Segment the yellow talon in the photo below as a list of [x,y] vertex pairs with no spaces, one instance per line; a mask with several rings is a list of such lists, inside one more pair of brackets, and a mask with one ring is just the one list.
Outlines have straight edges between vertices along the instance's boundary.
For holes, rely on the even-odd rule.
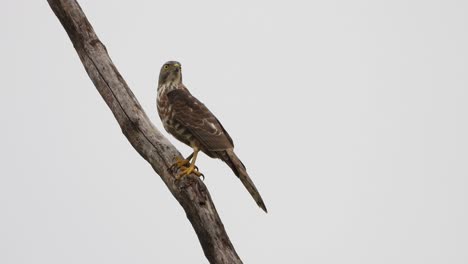
[[[186,159],[181,159],[178,157],[176,157],[176,161],[171,167],[171,168],[178,167],[181,171],[180,173],[176,175],[176,179],[178,180],[183,177],[192,174],[192,173],[199,177],[203,176],[203,180],[204,179],[204,175],[198,171],[198,168],[195,164],[199,150],[198,148],[194,148],[194,152]],[[185,165],[190,164],[188,167]]]
[[182,159],[178,157],[176,157],[176,161],[175,163],[171,165],[171,169],[177,168],[176,167],[180,169],[186,168],[188,167],[184,166],[190,163],[190,160],[184,159]]
[[183,177],[192,174],[192,173],[199,177],[203,176],[204,178],[204,175],[198,171],[198,169],[193,164],[188,167],[184,167],[186,166],[181,167],[182,171],[176,176],[177,181],[178,180]]

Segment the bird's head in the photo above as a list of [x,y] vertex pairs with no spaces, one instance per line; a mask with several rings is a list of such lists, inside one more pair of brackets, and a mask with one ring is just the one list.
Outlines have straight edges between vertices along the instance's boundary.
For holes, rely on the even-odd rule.
[[175,61],[167,61],[161,68],[161,69],[159,77],[159,85],[171,83],[176,83],[174,84],[182,83],[182,80],[181,65],[179,62]]

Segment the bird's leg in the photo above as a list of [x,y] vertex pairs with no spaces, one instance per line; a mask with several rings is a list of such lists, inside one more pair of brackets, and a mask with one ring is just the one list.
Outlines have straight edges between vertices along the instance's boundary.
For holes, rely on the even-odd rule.
[[194,153],[192,153],[185,159],[189,161],[190,161],[194,155]]
[[193,148],[194,152],[188,157],[192,156],[191,159],[190,165],[187,167],[183,166],[181,167],[182,171],[176,177],[176,179],[180,179],[181,177],[186,176],[192,173],[200,177],[201,176],[203,176],[203,174],[199,172],[197,166],[196,168],[195,164],[199,150],[198,148]]
[[185,164],[186,165],[190,163],[190,160],[177,157],[176,158],[176,162],[171,165],[171,169],[173,169],[177,167],[178,168],[185,168]]
[[[194,152],[190,154],[186,159],[186,160],[190,161],[194,155]],[[195,164],[195,170],[198,171],[198,168]]]
[[194,154],[195,153],[191,153],[187,158],[183,159],[176,157],[176,162],[171,165],[171,167],[172,169],[176,167],[181,169],[185,169],[187,164],[189,164]]

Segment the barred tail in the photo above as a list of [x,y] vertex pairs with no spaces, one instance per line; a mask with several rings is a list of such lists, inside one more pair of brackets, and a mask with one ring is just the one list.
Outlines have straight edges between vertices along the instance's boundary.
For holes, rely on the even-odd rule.
[[224,155],[223,159],[229,166],[240,180],[256,202],[258,206],[267,212],[266,207],[259,193],[251,179],[248,174],[244,165],[237,156],[232,149],[230,150],[226,150],[226,156]]

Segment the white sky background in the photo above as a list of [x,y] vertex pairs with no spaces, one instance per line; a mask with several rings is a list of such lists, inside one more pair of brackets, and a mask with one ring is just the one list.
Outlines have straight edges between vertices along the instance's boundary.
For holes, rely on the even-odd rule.
[[[216,114],[236,142],[236,151],[248,168],[270,211],[267,216],[261,211],[226,165],[202,155],[198,163],[232,242],[245,263],[450,263],[468,263],[468,103],[468,1],[229,1],[102,1],[80,0],[81,5],[118,68],[157,127],[163,130],[155,108],[157,77],[161,65],[167,60],[179,60],[183,65],[185,85]],[[152,169],[133,149],[121,132],[116,121],[89,79],[68,37],[45,1],[3,0],[0,16],[0,79],[0,264],[36,263],[207,263],[195,234],[182,209]],[[186,155],[191,149],[168,137]]]

